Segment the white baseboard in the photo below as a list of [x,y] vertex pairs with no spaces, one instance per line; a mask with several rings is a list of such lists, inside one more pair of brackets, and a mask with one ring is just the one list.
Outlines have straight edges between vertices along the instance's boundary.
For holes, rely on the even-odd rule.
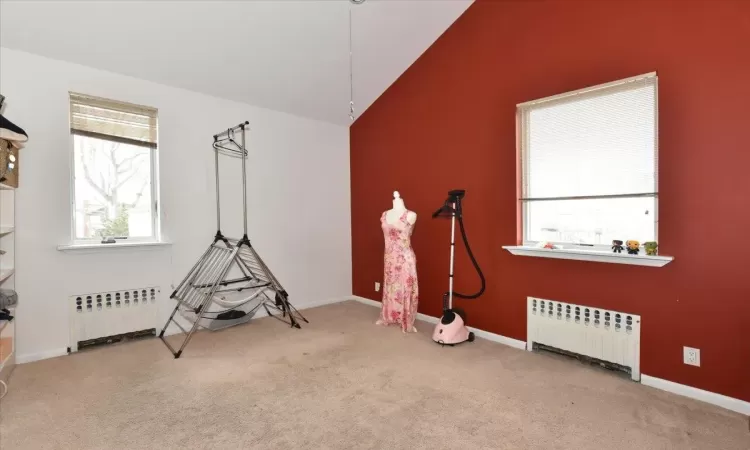
[[[648,386],[694,399],[708,403],[746,415],[750,415],[750,402],[745,401],[715,393],[661,379],[643,374],[641,376],[641,383]],[[470,331],[473,331],[477,337],[481,337],[488,340],[506,345],[523,350],[527,349],[527,342],[515,339],[489,332],[472,327],[468,327]],[[361,303],[376,307],[380,307],[382,303],[362,297],[356,296],[352,296],[351,298]],[[439,319],[435,317],[419,313],[418,319],[434,324],[438,323]]]
[[300,310],[308,309],[342,302],[352,300],[352,296],[343,296],[341,297],[337,297],[326,299],[321,300],[313,302],[310,302],[299,305],[292,303],[294,307]]
[[[67,347],[56,349],[30,354],[20,355],[16,356],[16,364],[22,364],[56,357],[63,356],[68,354]],[[338,297],[312,302],[306,303],[299,305],[293,304],[298,310],[302,310],[352,300],[351,296]],[[165,336],[171,336],[182,332],[177,326],[169,326],[165,332]],[[262,318],[267,316],[266,310],[260,308],[252,320]],[[161,326],[157,328],[157,334],[160,330]],[[187,325],[184,322],[183,326]]]
[[527,341],[523,341],[508,337],[489,332],[472,327],[467,327],[470,331],[474,332],[476,336],[492,341],[506,345],[514,348],[522,350],[526,350]]
[[379,308],[381,307],[382,303],[380,302],[365,298],[365,297],[356,296],[352,296],[347,299],[358,301],[356,302],[358,302],[371,306]]
[[642,374],[640,382],[644,385],[704,402],[746,415],[750,415],[750,403],[742,400],[689,386]]
[[433,324],[437,324],[440,322],[440,318],[439,318],[432,316],[427,315],[422,313],[418,313],[417,315],[417,319],[420,320]]
[[27,354],[21,354],[17,355],[16,360],[16,364],[22,364],[56,357],[63,356],[68,354],[67,347],[57,349],[49,350],[42,352]]
[[[524,350],[526,349],[526,342],[489,332],[472,327],[466,327],[477,336],[488,340],[519,349]],[[350,297],[350,298],[364,304],[377,307],[381,307],[381,303],[363,297],[355,296]],[[417,319],[433,324],[439,323],[440,319],[436,317],[427,315],[422,313],[418,313]]]

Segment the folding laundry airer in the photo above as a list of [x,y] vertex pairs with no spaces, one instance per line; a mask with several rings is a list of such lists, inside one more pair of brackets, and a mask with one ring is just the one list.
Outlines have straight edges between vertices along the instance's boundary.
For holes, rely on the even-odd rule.
[[[466,319],[464,312],[453,308],[453,297],[468,299],[475,299],[482,295],[485,289],[485,278],[470,248],[464,227],[462,215],[462,200],[465,195],[465,190],[453,190],[448,193],[448,197],[443,206],[434,213],[432,217],[451,216],[451,238],[449,284],[449,289],[443,296],[443,316],[433,332],[433,341],[442,345],[453,345],[474,340],[474,333],[469,331],[465,325]],[[469,256],[481,280],[481,288],[477,293],[469,295],[453,291],[454,277],[455,229],[456,218],[458,221],[462,238]]]
[[[200,325],[208,329],[216,329],[247,322],[262,306],[269,315],[299,329],[299,321],[308,322],[288,300],[288,294],[260,257],[250,242],[247,232],[247,187],[245,135],[247,121],[214,136],[216,187],[217,231],[211,244],[170,296],[178,302],[159,336],[175,357],[179,358],[194,333]],[[229,156],[242,159],[242,189],[244,234],[241,239],[226,238],[222,233],[221,228],[219,153]],[[180,348],[176,351],[163,336],[171,322],[186,334]],[[174,317],[179,310],[187,320],[194,322],[188,331]],[[209,311],[212,303],[226,309],[219,311]],[[239,298],[229,299],[223,293],[239,294]],[[240,311],[239,307],[246,307],[247,311]],[[248,308],[253,301],[258,303]],[[235,138],[239,133],[239,143]]]

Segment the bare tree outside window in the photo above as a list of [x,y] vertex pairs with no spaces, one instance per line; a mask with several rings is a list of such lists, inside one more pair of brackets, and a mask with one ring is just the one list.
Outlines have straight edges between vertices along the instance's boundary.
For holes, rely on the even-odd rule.
[[153,235],[151,199],[152,149],[93,137],[76,135],[74,139],[76,222],[76,239],[148,237]]
[[78,93],[70,92],[70,127],[73,143],[72,239],[74,244],[87,244],[96,243],[109,244],[121,240],[159,242],[159,219],[157,211],[157,166],[158,110],[151,107]]

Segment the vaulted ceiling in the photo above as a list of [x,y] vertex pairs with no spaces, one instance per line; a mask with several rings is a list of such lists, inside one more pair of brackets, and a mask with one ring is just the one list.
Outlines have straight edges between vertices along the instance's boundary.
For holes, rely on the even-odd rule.
[[367,0],[359,5],[343,0],[189,1],[17,1],[1,0],[0,5],[0,46],[11,48],[281,111],[343,125],[349,124],[350,77],[349,42],[349,13],[352,17],[353,87],[356,115],[360,114],[381,94],[470,6],[473,0]]

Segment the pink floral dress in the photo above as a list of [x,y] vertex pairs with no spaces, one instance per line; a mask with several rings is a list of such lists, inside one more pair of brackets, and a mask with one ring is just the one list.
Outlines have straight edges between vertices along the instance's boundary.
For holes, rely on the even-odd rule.
[[399,324],[404,332],[411,332],[416,331],[414,324],[417,315],[418,297],[418,287],[416,267],[416,257],[410,243],[410,239],[414,226],[406,220],[408,211],[404,211],[395,225],[388,224],[385,211],[380,218],[385,240],[384,276],[382,306],[380,318],[377,322],[378,325],[384,325]]

